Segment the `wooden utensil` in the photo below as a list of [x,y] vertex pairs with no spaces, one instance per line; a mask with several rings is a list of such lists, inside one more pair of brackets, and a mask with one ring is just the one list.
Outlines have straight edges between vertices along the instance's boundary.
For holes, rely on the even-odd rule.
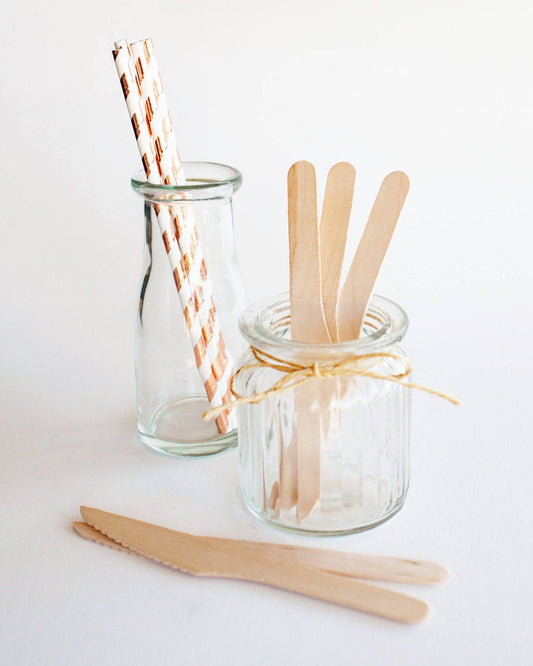
[[180,557],[179,563],[175,563],[175,553],[171,547],[153,549],[150,545],[144,545],[144,535],[136,536],[129,533],[127,537],[132,544],[131,548],[125,548],[95,530],[90,535],[85,523],[75,523],[76,529],[80,535],[97,543],[144,556],[148,559],[180,571],[194,575],[237,579],[260,583],[287,590],[386,618],[406,623],[420,622],[427,616],[428,608],[424,602],[416,598],[352,579],[347,579],[325,572],[304,567],[294,568],[279,564],[269,569],[260,563],[249,563],[245,566],[234,563],[222,572],[200,570],[196,562],[190,560],[186,562]]
[[[340,280],[351,213],[356,173],[354,167],[345,161],[333,166],[328,173],[320,223],[320,252],[322,297],[328,329],[333,342],[339,342],[337,316],[337,307],[340,291]],[[338,404],[342,392],[339,378],[322,382],[319,393],[319,405],[321,412],[322,431],[330,443],[328,447],[328,458],[332,459],[337,451],[339,462],[335,465],[327,464],[327,470],[320,474],[321,483],[330,484],[332,480],[332,473],[340,487],[342,487],[342,455],[340,443],[337,438],[330,439],[330,422],[338,422],[340,418],[338,408],[333,408],[333,402]]]
[[[283,561],[294,566],[305,566],[347,577],[415,584],[434,584],[444,582],[449,576],[447,570],[440,564],[424,560],[371,555],[281,544],[200,536],[168,529],[146,523],[140,524],[152,526],[156,532],[161,529],[166,538],[172,536],[173,542],[192,554],[197,549],[202,552],[207,547],[214,553],[238,550],[243,557],[256,558],[267,557],[274,561]],[[119,528],[126,522],[133,525],[141,522],[130,518],[88,507],[82,506],[80,511],[87,523],[75,522],[73,527],[80,535],[89,538],[103,536],[118,523]],[[125,541],[118,542],[113,540],[105,545],[123,550],[129,548]]]
[[393,172],[385,178],[380,188],[339,298],[337,309],[338,328],[341,341],[351,340],[359,338],[364,317],[373,288],[409,189],[409,179],[404,172]]
[[[409,180],[403,172],[390,173],[382,183],[342,290],[339,285],[353,197],[355,171],[349,163],[338,163],[329,171],[319,230],[317,226],[316,177],[314,168],[310,163],[301,161],[292,166],[288,176],[289,214],[291,339],[313,343],[324,343],[358,338],[370,296],[409,188]],[[329,407],[332,396],[332,384],[324,380],[318,391],[311,383],[295,390],[296,431],[287,447],[283,446],[280,455],[280,484],[271,490],[264,503],[272,510],[279,495],[279,509],[288,510],[295,505],[298,522],[309,515],[320,496],[320,439],[323,429],[327,431],[330,416]]]
[[[314,166],[308,162],[300,161],[291,166],[288,175],[288,206],[290,273],[291,334],[293,340],[311,343],[327,343],[331,341],[326,322],[322,302],[318,217],[317,212],[316,177]],[[296,484],[296,510],[298,522],[306,517],[312,510],[320,494],[320,410],[312,404],[315,393],[315,387],[313,381],[295,390],[295,420],[297,430],[289,447],[283,454],[282,467],[289,473],[297,472],[296,479],[285,473],[281,489],[281,508],[289,508],[288,503],[295,495],[294,488]]]
[[[81,507],[81,513],[87,523],[74,523],[75,530],[83,537],[114,548],[128,550],[176,569],[197,575],[249,580],[292,591],[403,622],[419,622],[426,616],[428,609],[423,601],[322,569],[315,568],[291,558],[293,547],[288,547],[205,537],[197,537],[86,507]],[[255,546],[255,552],[250,550],[250,545]]]
[[327,180],[320,225],[320,257],[322,298],[325,317],[330,337],[333,342],[339,342],[337,318],[337,304],[339,296],[339,287],[351,212],[356,174],[354,167],[345,161],[334,165],[330,170]]

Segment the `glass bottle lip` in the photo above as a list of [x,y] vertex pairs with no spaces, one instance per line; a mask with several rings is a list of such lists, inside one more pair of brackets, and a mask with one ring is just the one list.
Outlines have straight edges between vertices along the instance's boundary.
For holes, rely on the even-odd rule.
[[156,202],[167,203],[172,201],[226,199],[231,197],[240,187],[242,183],[242,173],[235,168],[224,164],[214,162],[184,161],[182,165],[186,178],[186,183],[178,185],[168,185],[148,182],[145,175],[144,171],[140,170],[131,177],[131,185],[134,191],[147,200]]
[[335,343],[319,344],[294,341],[284,336],[290,327],[290,303],[288,292],[272,297],[264,298],[250,305],[241,315],[239,322],[241,332],[249,344],[275,356],[283,358],[297,358],[301,360],[336,359],[382,351],[396,345],[405,335],[409,322],[406,312],[396,303],[384,297],[376,295],[372,296],[365,318],[364,327],[366,334],[359,339]]

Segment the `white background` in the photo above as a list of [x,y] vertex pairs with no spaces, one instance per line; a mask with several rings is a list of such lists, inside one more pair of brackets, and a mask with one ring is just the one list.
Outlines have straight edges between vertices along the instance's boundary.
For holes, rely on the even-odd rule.
[[[36,0],[4,6],[0,28],[4,63],[0,69],[2,145],[1,328],[1,479],[0,662],[6,665],[181,664],[351,664],[372,665],[527,664],[533,647],[529,618],[531,590],[533,445],[531,440],[533,175],[532,10],[529,0],[290,1],[201,0],[144,2]],[[404,511],[384,526],[362,535],[319,541],[324,547],[434,559],[449,567],[453,578],[442,587],[407,590],[428,601],[432,614],[421,626],[403,626],[280,591],[245,583],[197,579],[80,540],[69,528],[82,503],[191,532],[314,545],[316,540],[290,538],[257,524],[244,508],[237,488],[237,452],[206,460],[172,460],[143,449],[136,441],[133,363],[133,321],[141,247],[141,208],[127,180],[140,164],[111,56],[112,41],[125,37],[132,41],[150,36],[154,39],[183,158],[231,163],[244,173],[244,184],[235,201],[236,242],[240,265],[251,300],[288,287],[286,172],[296,159],[315,162],[322,187],[328,168],[339,159],[352,162],[358,171],[350,257],[383,175],[399,168],[410,174],[411,190],[376,290],[404,305],[412,322],[405,344],[421,381],[460,395],[461,408],[422,394],[413,396],[412,485]]]

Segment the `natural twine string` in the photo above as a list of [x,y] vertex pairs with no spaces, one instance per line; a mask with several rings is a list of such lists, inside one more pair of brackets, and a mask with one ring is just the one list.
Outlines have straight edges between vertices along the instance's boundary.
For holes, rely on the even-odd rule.
[[[399,384],[405,387],[420,390],[444,399],[456,405],[460,404],[456,398],[448,394],[421,384],[406,381],[405,377],[411,373],[411,365],[406,358],[387,352],[372,353],[349,357],[335,362],[315,362],[310,365],[304,365],[283,360],[251,346],[251,350],[258,363],[244,365],[236,371],[230,382],[230,389],[235,399],[229,403],[211,408],[202,415],[205,420],[210,420],[225,410],[245,404],[256,404],[274,395],[292,390],[314,379],[331,378],[345,376],[357,376],[383,380]],[[240,374],[255,368],[271,368],[283,373],[283,377],[267,390],[244,397],[237,393],[235,389],[235,382]],[[401,361],[407,366],[405,372],[387,374],[372,371],[364,368],[365,362],[380,358],[386,358]]]

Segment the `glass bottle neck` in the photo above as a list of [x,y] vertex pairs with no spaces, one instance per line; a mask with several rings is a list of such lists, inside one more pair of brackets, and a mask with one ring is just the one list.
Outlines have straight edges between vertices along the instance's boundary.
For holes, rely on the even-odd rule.
[[221,164],[205,162],[183,162],[182,165],[186,180],[185,184],[175,185],[166,185],[151,183],[147,181],[143,172],[139,172],[132,177],[131,184],[134,191],[150,203],[158,204],[179,204],[185,202],[193,204],[206,204],[210,202],[225,202],[230,201],[234,193],[239,189],[242,182],[242,176],[240,172],[232,167]]

